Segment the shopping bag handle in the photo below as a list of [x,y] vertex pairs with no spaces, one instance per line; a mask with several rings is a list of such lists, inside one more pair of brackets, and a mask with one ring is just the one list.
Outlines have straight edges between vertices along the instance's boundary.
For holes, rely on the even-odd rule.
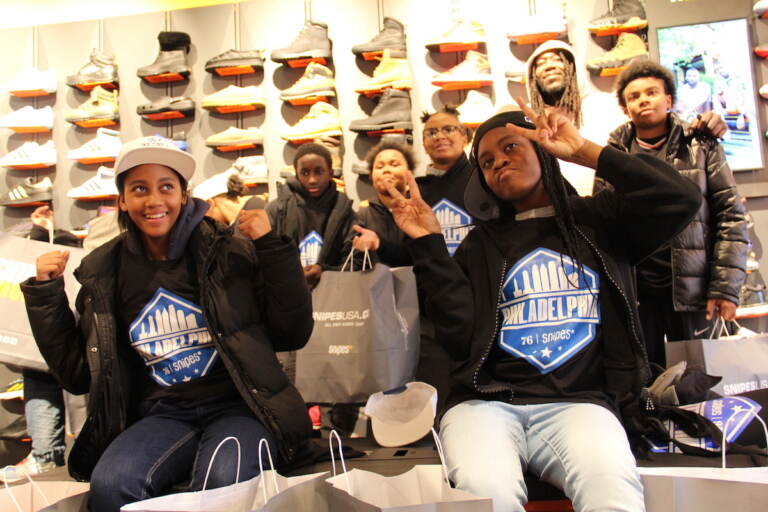
[[263,438],[259,440],[258,453],[260,473],[262,476],[264,503],[268,502],[267,489],[266,491],[267,486],[264,480],[263,455],[263,447],[266,447],[267,456],[272,473],[272,478],[275,491],[275,495],[279,494],[279,488],[270,448],[267,439]]
[[[721,468],[724,469],[726,468],[726,461],[727,433],[729,424],[738,416],[734,414],[735,415],[730,416],[724,425],[722,431],[721,454]],[[766,454],[768,457],[768,428],[765,421],[758,415],[755,415],[754,418],[758,420],[762,425],[764,434],[766,438],[767,443],[766,450]]]
[[[719,315],[718,315],[714,324],[712,330],[708,339],[711,340],[725,336],[730,336],[727,328],[727,324],[725,320]],[[736,326],[736,330],[734,333],[735,336],[741,328],[741,327],[735,319],[731,322]]]
[[[236,479],[235,483],[239,483],[241,460],[241,449],[239,441],[236,437],[232,436],[228,436],[221,441],[217,446],[209,462],[205,477],[203,486],[202,491],[206,491],[208,480],[213,463],[217,455],[219,450],[223,444],[231,440],[234,441],[237,447],[237,464]],[[200,493],[200,498],[202,501],[202,493]]]
[[354,491],[348,476],[348,473],[342,450],[342,442],[336,430],[331,430],[329,437],[329,446],[334,478],[336,475],[336,467],[333,446],[333,438],[336,438],[338,445],[338,451],[341,464],[347,485],[347,490],[350,495],[354,495]]
[[[349,264],[350,271],[354,272],[354,261],[353,257],[355,250],[353,247],[345,260],[340,270],[343,273]],[[372,262],[370,256],[369,250],[366,249],[364,252],[364,256],[362,265],[361,270],[364,271],[367,269],[372,269],[373,267]]]
[[449,477],[443,449],[439,436],[433,426],[431,429],[433,438],[435,442],[439,457],[441,462],[441,466],[443,470],[444,478],[446,482],[450,488],[450,481]]
[[[10,497],[18,512],[24,512],[21,506],[16,499],[11,491],[6,478],[7,470],[13,466],[8,465],[2,468],[3,479],[3,483],[6,491]],[[47,506],[50,506],[51,504],[44,492],[42,490],[32,478],[30,474],[24,469],[18,468],[23,471],[24,475],[32,486],[43,498]]]

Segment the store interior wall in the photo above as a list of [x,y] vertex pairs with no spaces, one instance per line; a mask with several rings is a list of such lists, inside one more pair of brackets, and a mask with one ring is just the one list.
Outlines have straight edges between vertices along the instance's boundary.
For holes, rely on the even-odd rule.
[[[64,80],[87,62],[91,49],[97,47],[117,58],[120,80],[121,140],[158,133],[165,136],[185,130],[191,151],[200,163],[192,184],[227,169],[240,154],[222,154],[204,146],[205,138],[232,125],[244,127],[258,126],[265,132],[265,147],[242,154],[264,154],[270,169],[270,190],[273,194],[281,168],[291,164],[296,147],[282,140],[279,133],[302,117],[310,107],[294,107],[279,100],[279,92],[296,81],[304,72],[266,60],[263,72],[238,78],[215,77],[204,71],[204,63],[213,56],[237,46],[235,21],[239,19],[240,49],[265,48],[267,53],[290,43],[307,17],[327,23],[334,50],[331,68],[335,71],[337,98],[331,102],[339,109],[343,130],[343,171],[349,196],[358,201],[372,196],[370,183],[351,172],[352,164],[359,162],[377,141],[347,130],[350,121],[368,116],[376,102],[354,92],[356,86],[365,82],[377,64],[354,57],[351,46],[367,41],[378,32],[381,16],[392,16],[405,24],[414,88],[411,92],[415,146],[420,174],[429,161],[421,148],[420,113],[448,103],[462,103],[466,92],[445,92],[429,83],[432,76],[460,62],[458,54],[432,54],[423,44],[450,28],[458,17],[476,20],[485,26],[488,52],[494,83],[482,91],[492,94],[496,108],[512,103],[515,96],[526,94],[523,85],[505,80],[504,72],[523,64],[535,46],[510,44],[506,36],[511,19],[561,4],[560,0],[311,0],[256,0],[239,3],[64,23],[0,30],[6,48],[0,69],[0,84],[10,81],[36,62],[39,70],[55,67],[58,79],[57,95],[34,101],[38,107],[51,105],[56,113],[52,137],[59,153],[57,166],[48,170],[23,172],[6,169],[0,183],[0,195],[29,175],[53,179],[56,224],[64,229],[82,225],[95,215],[99,203],[87,203],[66,198],[67,191],[92,177],[98,165],[86,166],[66,159],[66,152],[94,138],[96,129],[83,130],[64,121],[64,106],[75,108],[87,99],[88,95],[65,85]],[[623,119],[612,92],[614,78],[591,78],[584,69],[585,61],[610,49],[616,38],[595,38],[586,31],[587,21],[607,11],[609,0],[572,0],[565,2],[570,40],[576,51],[580,73],[602,106],[598,132],[606,133]],[[648,37],[652,58],[657,55],[655,30],[659,27],[751,16],[752,0],[691,0],[684,2],[645,0],[649,22]],[[158,52],[157,34],[164,29],[188,32],[193,42],[189,58],[193,71],[189,80],[171,85],[150,85],[137,78],[135,69],[153,62]],[[267,109],[236,115],[216,115],[198,107],[203,96],[230,85],[264,85],[267,96]],[[768,241],[768,176],[763,169],[735,173],[738,185],[755,220],[758,237]],[[136,107],[166,95],[194,97],[198,105],[194,119],[148,123],[136,114]],[[10,152],[35,136],[14,134],[5,128],[0,135],[0,153]],[[0,225],[4,229],[28,217],[32,208],[3,208]],[[753,45],[768,41],[768,20],[751,20]],[[34,102],[9,96],[0,103],[0,116]],[[758,86],[768,79],[766,64],[754,58],[755,81]],[[768,128],[765,104],[758,103],[761,131]]]

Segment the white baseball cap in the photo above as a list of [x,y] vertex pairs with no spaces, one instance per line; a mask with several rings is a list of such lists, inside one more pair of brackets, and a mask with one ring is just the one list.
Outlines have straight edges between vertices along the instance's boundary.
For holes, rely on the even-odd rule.
[[180,149],[169,139],[158,136],[149,136],[130,141],[122,145],[121,150],[115,162],[114,171],[116,179],[122,173],[142,164],[160,164],[177,171],[188,183],[194,174],[196,163],[192,155]]
[[436,414],[437,402],[437,390],[432,386],[423,382],[410,382],[401,387],[371,395],[366,403],[365,414],[371,418],[374,438],[383,447],[395,447],[407,445],[419,440],[431,431]]

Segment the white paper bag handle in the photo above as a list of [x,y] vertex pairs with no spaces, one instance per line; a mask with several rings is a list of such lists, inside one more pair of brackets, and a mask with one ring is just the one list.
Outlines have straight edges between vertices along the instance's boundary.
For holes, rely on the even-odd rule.
[[[714,324],[712,330],[708,339],[711,340],[716,338],[720,338],[724,336],[731,336],[728,330],[726,321],[720,316],[718,315]],[[736,327],[736,329],[733,335],[737,335],[739,331],[742,327],[735,319],[731,321]]]
[[[6,466],[2,468],[3,478],[3,483],[6,491],[10,497],[18,512],[24,512],[21,506],[16,499],[11,491],[6,478],[7,470],[14,466]],[[21,471],[23,471],[24,475],[35,490],[42,496],[44,501],[47,506],[50,506],[51,504],[44,492],[42,490],[32,478],[30,474],[25,469]]]
[[[236,437],[232,436],[228,436],[221,441],[217,446],[209,462],[205,477],[203,486],[202,491],[206,491],[209,476],[213,463],[216,457],[219,450],[224,443],[231,440],[235,442],[237,447],[237,464],[236,479],[235,483],[239,483],[241,460],[241,449],[239,441]],[[200,499],[202,499],[202,492],[200,495]]]
[[[348,256],[345,260],[340,270],[342,272],[346,271],[347,266],[349,265],[349,270],[354,273],[354,261],[353,256],[356,249],[352,248]],[[371,260],[369,251],[366,249],[364,252],[364,256],[362,265],[361,270],[364,271],[367,269],[372,269],[373,267]]]
[[262,476],[264,503],[268,502],[267,489],[266,491],[267,486],[264,480],[264,474],[262,452],[263,447],[266,447],[267,456],[272,473],[272,478],[276,496],[280,492],[277,479],[270,448],[266,439],[262,438],[259,442],[258,449],[258,453],[260,473]]
[[342,450],[342,445],[341,440],[338,434],[335,430],[331,430],[329,437],[329,446],[334,478],[336,475],[336,469],[335,458],[333,448],[333,438],[335,437],[338,443],[338,451],[341,464],[344,474],[347,485],[347,490],[350,495],[354,495],[354,491],[348,476],[348,472],[346,466]]
[[[730,416],[723,427],[722,431],[721,454],[721,465],[722,469],[726,469],[726,441],[728,428],[729,424],[738,416],[735,414]],[[768,428],[765,421],[759,416],[755,414],[754,418],[758,420],[762,425],[764,434],[765,434],[767,445],[766,452],[768,456]]]
[[433,426],[431,429],[441,463],[441,465],[446,483],[450,486],[450,481],[449,477],[443,449],[442,444],[436,431]]

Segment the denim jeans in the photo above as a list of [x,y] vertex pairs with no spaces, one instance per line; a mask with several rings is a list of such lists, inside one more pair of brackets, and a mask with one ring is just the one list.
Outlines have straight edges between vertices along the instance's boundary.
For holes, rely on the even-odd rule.
[[[273,458],[278,458],[277,445],[268,430],[260,423],[240,398],[227,401],[213,399],[195,403],[179,404],[161,401],[143,403],[140,407],[142,418],[116,437],[102,455],[92,473],[88,510],[95,512],[118,512],[122,505],[165,494],[174,486],[191,479],[189,490],[201,490],[209,463],[218,444],[226,437],[233,436],[239,440],[241,448],[240,482],[259,475],[258,444],[261,438],[267,439]],[[237,468],[237,447],[232,441],[222,445],[213,464],[206,488],[216,488],[235,483]]]
[[32,455],[37,460],[44,463],[53,462],[57,465],[64,465],[65,442],[64,433],[64,405],[62,389],[51,374],[27,369],[23,369],[22,373],[24,384],[24,407],[28,433],[32,441]]
[[530,405],[512,405],[502,402],[471,400],[459,404],[450,409],[441,420],[440,436],[444,446],[450,477],[457,487],[477,495],[493,498],[493,512],[522,512],[527,501],[527,489],[522,475],[528,470],[543,480],[562,489],[572,502],[575,511],[614,511],[641,512],[645,510],[642,486],[624,429],[616,417],[604,407],[587,403],[557,403]]

